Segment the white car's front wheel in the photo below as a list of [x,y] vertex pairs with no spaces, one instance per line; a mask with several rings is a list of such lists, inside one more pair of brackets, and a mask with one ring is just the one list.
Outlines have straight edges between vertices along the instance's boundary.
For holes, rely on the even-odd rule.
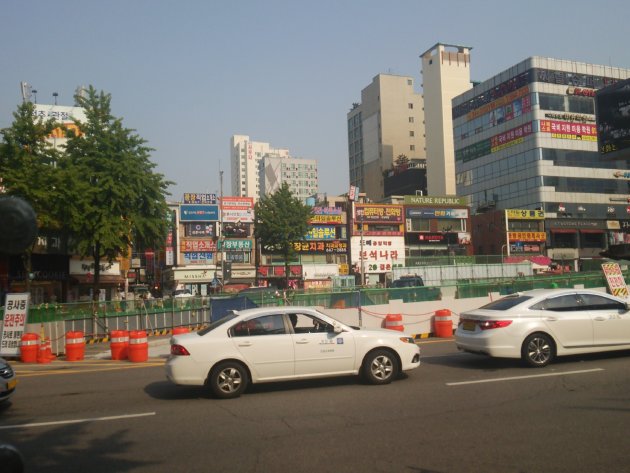
[[363,363],[362,372],[366,380],[372,384],[387,384],[397,377],[399,372],[398,362],[394,354],[389,351],[384,349],[380,349],[369,353],[365,358]]

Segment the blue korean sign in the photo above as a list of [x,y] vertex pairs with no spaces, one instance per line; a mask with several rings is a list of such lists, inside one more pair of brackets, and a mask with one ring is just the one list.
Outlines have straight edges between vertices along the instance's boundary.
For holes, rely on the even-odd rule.
[[218,205],[210,205],[182,204],[180,207],[180,221],[219,221],[219,216]]

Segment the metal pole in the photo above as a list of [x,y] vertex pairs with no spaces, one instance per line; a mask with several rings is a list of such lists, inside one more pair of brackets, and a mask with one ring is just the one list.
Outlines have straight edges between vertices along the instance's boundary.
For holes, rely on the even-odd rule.
[[225,253],[224,255],[223,234],[223,220],[222,211],[223,189],[223,172],[224,171],[220,170],[220,193],[219,216],[219,220],[220,232],[218,242],[220,246],[221,264],[221,292],[223,292],[223,287],[225,283],[224,265]]
[[510,257],[510,245],[509,230],[508,209],[504,210],[505,220],[506,240],[506,251],[507,257]]

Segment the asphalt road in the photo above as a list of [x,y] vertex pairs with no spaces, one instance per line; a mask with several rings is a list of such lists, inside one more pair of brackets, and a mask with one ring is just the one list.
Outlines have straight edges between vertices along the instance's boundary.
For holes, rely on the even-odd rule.
[[630,472],[630,454],[627,425],[630,420],[630,353],[566,358],[544,369],[528,369],[515,362],[458,353],[452,340],[430,339],[422,342],[423,364],[405,378],[386,386],[368,386],[350,378],[252,386],[242,398],[222,401],[212,399],[202,388],[173,386],[165,380],[161,358],[142,364],[96,360],[73,363],[55,362],[49,365],[14,365],[19,375],[18,390],[11,403],[0,408],[0,439],[16,445],[26,457],[27,472],[291,472],[412,472],[435,473],[458,472]]

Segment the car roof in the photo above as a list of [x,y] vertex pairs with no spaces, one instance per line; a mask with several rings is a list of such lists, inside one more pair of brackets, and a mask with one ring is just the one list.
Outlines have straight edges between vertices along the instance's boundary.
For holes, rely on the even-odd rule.
[[625,302],[625,299],[609,294],[605,292],[591,289],[565,288],[554,288],[552,289],[534,289],[515,293],[510,295],[525,295],[537,300],[544,299],[551,296],[558,296],[566,294],[589,294],[603,296]]

